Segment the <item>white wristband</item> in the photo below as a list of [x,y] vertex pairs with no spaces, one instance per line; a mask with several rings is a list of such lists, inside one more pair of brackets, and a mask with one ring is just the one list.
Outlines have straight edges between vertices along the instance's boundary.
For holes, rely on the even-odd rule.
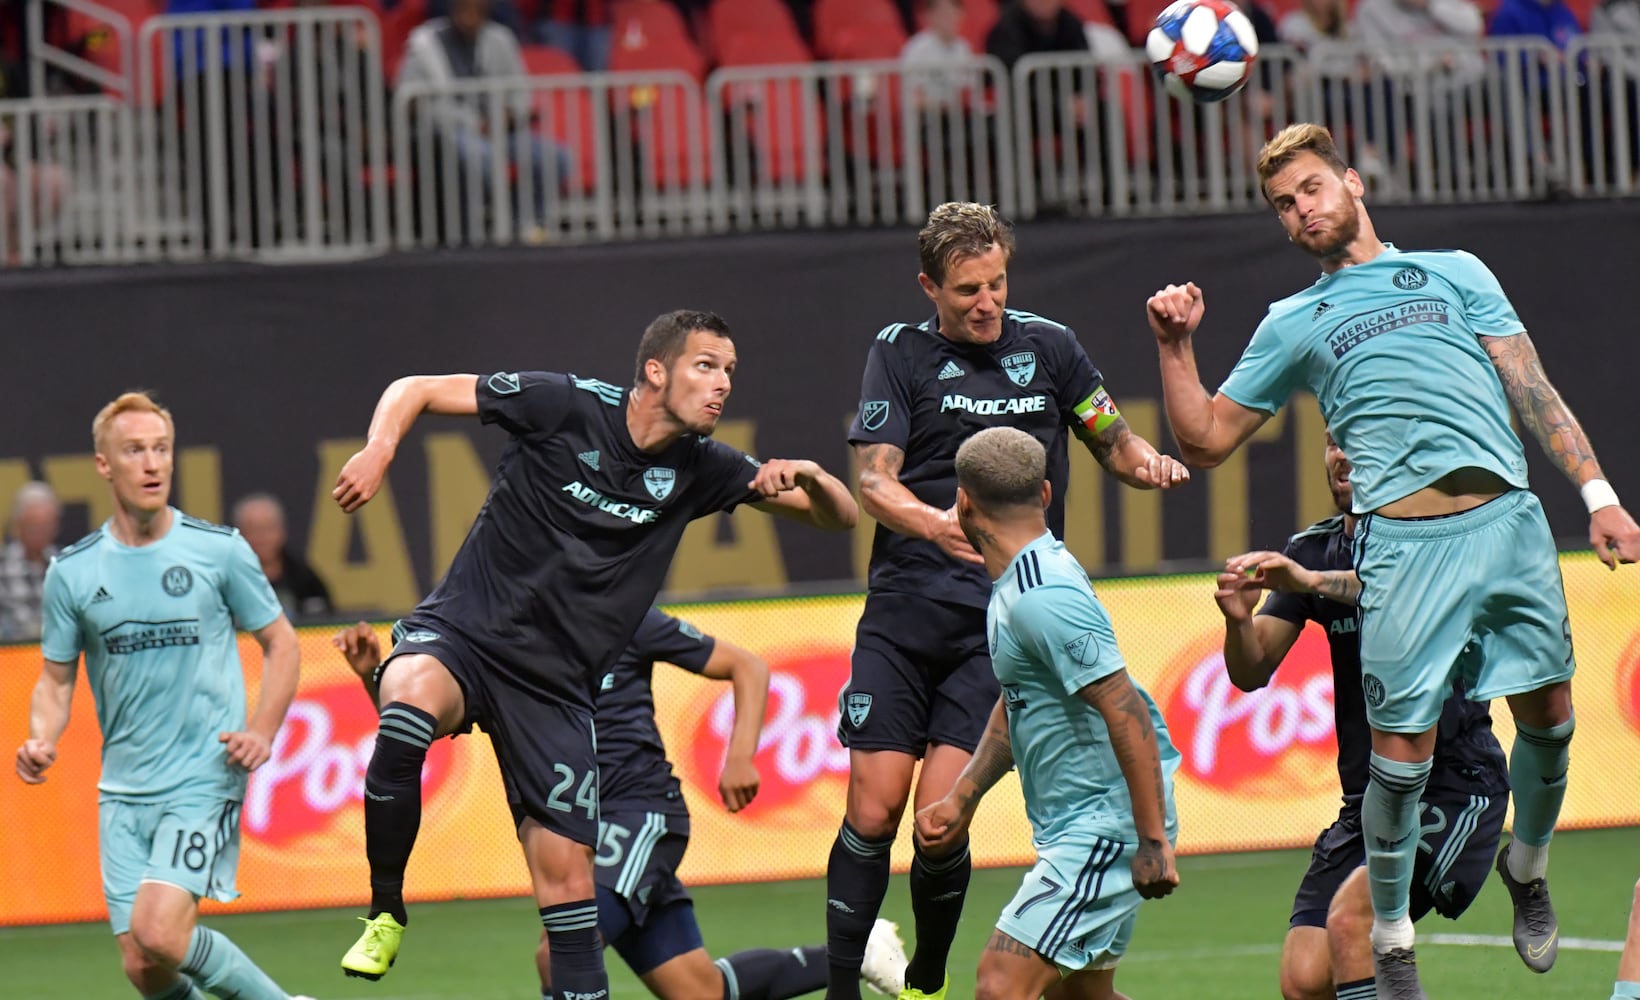
[[1620,505],[1619,498],[1607,480],[1595,479],[1582,484],[1580,491],[1589,513],[1592,514],[1601,509],[1607,507]]

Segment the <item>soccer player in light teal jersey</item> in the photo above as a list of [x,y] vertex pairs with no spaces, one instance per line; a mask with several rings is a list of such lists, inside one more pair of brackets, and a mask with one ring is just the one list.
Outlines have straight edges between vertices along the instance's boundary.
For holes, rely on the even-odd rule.
[[1574,665],[1558,555],[1540,504],[1528,489],[1521,441],[1510,431],[1510,407],[1582,494],[1591,513],[1590,544],[1609,567],[1640,560],[1640,528],[1618,502],[1582,429],[1544,373],[1531,340],[1496,279],[1476,257],[1459,251],[1404,252],[1379,241],[1362,200],[1365,190],[1322,127],[1305,123],[1286,128],[1265,146],[1258,166],[1263,189],[1292,242],[1318,260],[1324,273],[1312,287],[1273,304],[1236,367],[1214,396],[1200,385],[1191,339],[1203,315],[1202,293],[1194,284],[1170,285],[1150,298],[1146,310],[1161,353],[1165,405],[1183,456],[1194,465],[1216,466],[1245,441],[1299,388],[1314,391],[1333,434],[1353,461],[1354,513],[1363,516],[1356,540],[1364,694],[1373,743],[1362,815],[1375,920],[1372,934],[1379,997],[1420,999],[1408,906],[1420,798],[1429,773],[1441,704],[1459,673],[1475,701],[1507,697],[1518,730],[1510,761],[1515,817],[1512,842],[1501,851],[1496,865],[1515,907],[1514,941],[1527,967],[1545,972],[1554,962],[1558,930],[1546,883],[1547,850],[1563,798],[1573,717],[1570,683]]
[[[296,689],[298,669],[297,639],[250,548],[236,531],[190,517],[168,506],[173,464],[174,427],[169,412],[143,393],[126,393],[104,407],[93,423],[97,468],[113,490],[114,515],[95,532],[59,553],[48,570],[44,588],[43,672],[32,697],[28,738],[16,752],[16,771],[25,784],[43,783],[69,719],[76,674],[82,652],[103,738],[99,801],[99,845],[106,903],[127,978],[148,1000],[202,1000],[201,989],[227,1000],[287,1000],[287,995],[225,936],[196,924],[198,899],[233,900],[239,838],[239,810],[249,772],[264,763]],[[264,670],[257,710],[247,723],[245,686],[235,632],[236,623],[252,632],[264,651]]]
[[972,759],[945,798],[917,812],[917,836],[934,846],[964,836],[980,797],[1017,762],[1038,861],[1006,908],[980,960],[976,996],[982,1000],[1029,1000],[1048,994],[1085,1000],[1115,999],[1114,970],[1130,942],[1140,899],[1164,897],[1178,885],[1172,845],[1177,831],[1171,784],[1180,760],[1154,701],[1128,676],[1108,617],[1078,564],[1047,529],[1044,512],[1050,497],[1044,448],[1030,434],[1000,426],[971,436],[956,453],[956,514],[994,583],[987,614],[987,632],[994,670],[1003,691]]

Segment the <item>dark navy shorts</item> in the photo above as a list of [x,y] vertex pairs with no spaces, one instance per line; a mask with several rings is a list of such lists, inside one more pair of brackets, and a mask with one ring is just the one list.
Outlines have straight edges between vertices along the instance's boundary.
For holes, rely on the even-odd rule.
[[929,744],[948,744],[972,753],[983,734],[1000,692],[986,644],[986,608],[940,602],[906,594],[878,593],[869,595],[858,626],[849,682],[839,696],[838,740],[847,748],[861,750],[894,750],[922,757]]
[[616,803],[603,814],[595,863],[600,932],[634,972],[641,976],[672,959],[703,946],[691,898],[676,874],[688,845],[690,830],[688,814],[643,808],[642,804]]
[[505,683],[483,652],[460,636],[443,632],[443,624],[422,621],[413,615],[394,625],[395,644],[382,671],[398,656],[421,653],[436,658],[456,679],[464,695],[466,710],[463,732],[477,725],[490,737],[516,823],[530,817],[552,832],[588,846],[597,846],[599,825],[598,778],[592,716],[581,710],[528,693]]
[[[1491,875],[1508,801],[1507,793],[1490,796],[1429,789],[1420,805],[1420,836],[1411,889],[1409,915],[1415,922],[1432,910],[1449,919],[1457,919],[1474,900]],[[1366,861],[1359,807],[1350,807],[1316,839],[1310,863],[1294,900],[1290,926],[1325,927],[1329,905],[1341,884]]]

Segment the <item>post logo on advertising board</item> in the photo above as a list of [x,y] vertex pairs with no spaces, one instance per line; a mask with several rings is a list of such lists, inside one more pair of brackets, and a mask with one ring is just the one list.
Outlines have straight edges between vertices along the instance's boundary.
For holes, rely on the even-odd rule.
[[[849,650],[835,649],[786,658],[771,658],[769,696],[765,721],[754,761],[763,779],[756,799],[738,815],[802,822],[815,810],[834,820],[848,777],[848,752],[835,737],[839,720],[838,695],[850,676]],[[718,798],[717,783],[734,720],[733,695],[726,684],[705,695],[687,756],[676,757],[684,781],[714,801]]]
[[1157,695],[1174,743],[1183,757],[1182,771],[1190,777],[1221,791],[1302,797],[1335,783],[1337,746],[1333,705],[1333,680],[1328,643],[1318,627],[1306,627],[1268,686],[1245,693],[1233,686],[1225,670],[1221,632],[1205,636],[1190,645],[1166,676]]
[[[378,719],[372,705],[356,682],[302,690],[292,703],[284,723],[272,743],[270,759],[250,776],[242,812],[242,828],[247,838],[282,848],[306,835],[327,831],[343,815],[362,807],[365,774],[375,743]],[[431,801],[452,772],[452,744],[445,738],[430,746],[423,773],[423,803]]]

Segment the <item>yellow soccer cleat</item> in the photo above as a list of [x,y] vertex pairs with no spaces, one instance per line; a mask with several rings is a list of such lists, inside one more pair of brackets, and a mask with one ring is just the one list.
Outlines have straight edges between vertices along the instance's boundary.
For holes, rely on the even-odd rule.
[[898,1000],[946,1000],[948,990],[950,985],[948,974],[940,989],[932,993],[926,993],[918,989],[908,986],[900,992]]
[[391,914],[383,913],[374,918],[359,918],[367,924],[365,932],[343,957],[341,964],[346,975],[374,981],[382,978],[396,960],[405,928]]

